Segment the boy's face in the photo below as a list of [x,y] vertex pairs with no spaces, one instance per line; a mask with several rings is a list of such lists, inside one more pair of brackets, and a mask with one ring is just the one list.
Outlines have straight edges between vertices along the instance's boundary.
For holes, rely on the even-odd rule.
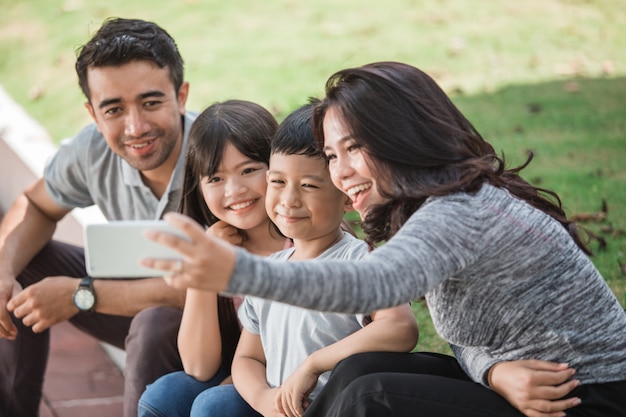
[[351,209],[349,199],[333,185],[327,168],[322,158],[299,155],[288,155],[280,153],[271,154],[270,163],[270,168],[267,173],[267,180],[266,209],[270,218],[285,236],[299,240],[310,240],[323,238],[330,235],[335,236],[343,218],[344,212]]

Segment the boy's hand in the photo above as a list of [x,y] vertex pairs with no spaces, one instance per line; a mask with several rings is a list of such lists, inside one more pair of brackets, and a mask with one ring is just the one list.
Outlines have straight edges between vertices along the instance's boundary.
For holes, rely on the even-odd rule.
[[289,417],[301,417],[305,410],[309,405],[309,401],[308,396],[313,390],[317,384],[318,374],[310,370],[303,364],[295,370],[293,374],[289,376],[280,388],[280,392],[276,399],[276,407]]
[[48,277],[39,282],[29,286],[14,296],[7,304],[7,310],[13,313],[17,318],[21,319],[24,325],[32,328],[33,332],[39,333],[49,328],[53,325],[67,320],[76,314],[78,310],[72,302],[72,296],[78,284],[79,279],[59,276],[57,277]]
[[262,397],[255,401],[255,410],[259,413],[266,417],[283,417],[286,415],[278,408],[276,406],[275,398],[280,395],[280,388],[275,388],[269,389],[263,391]]
[[580,399],[576,398],[561,399],[575,388],[580,382],[576,380],[569,380],[576,372],[566,364],[560,364],[552,362],[537,360],[519,360],[496,363],[489,372],[489,383],[493,390],[505,398],[510,403],[528,417],[556,417],[565,416],[564,410],[574,407],[580,403]]

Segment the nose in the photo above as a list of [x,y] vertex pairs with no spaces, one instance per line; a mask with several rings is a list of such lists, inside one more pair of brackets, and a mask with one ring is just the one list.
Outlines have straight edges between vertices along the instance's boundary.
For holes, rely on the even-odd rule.
[[240,181],[231,178],[226,181],[224,191],[224,197],[231,197],[239,195],[244,193],[247,191],[247,187]]
[[339,185],[343,179],[344,180],[350,177],[354,172],[353,168],[348,157],[338,157],[329,164],[329,171],[331,178],[332,182],[340,189]]
[[147,132],[150,131],[150,126],[141,109],[131,107],[127,109],[125,117],[125,135],[131,137],[135,138],[140,137]]
[[281,205],[285,207],[299,207],[300,203],[299,193],[291,187],[285,187],[281,193],[280,198]]

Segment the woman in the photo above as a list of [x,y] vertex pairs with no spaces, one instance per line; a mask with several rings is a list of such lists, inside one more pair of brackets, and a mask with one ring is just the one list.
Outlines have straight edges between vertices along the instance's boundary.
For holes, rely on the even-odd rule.
[[[510,169],[429,76],[416,68],[401,63],[383,62],[340,71],[331,77],[316,117],[317,137],[325,152],[334,184],[352,198],[370,243],[386,243],[359,261],[314,261],[276,265],[205,237],[193,223],[175,214],[168,219],[192,238],[192,243],[156,232],[150,235],[155,240],[178,250],[186,256],[185,273],[165,278],[170,285],[250,294],[310,308],[341,312],[367,311],[388,307],[425,295],[438,333],[451,344],[457,359],[435,355],[411,354],[396,358],[400,365],[381,359],[362,367],[369,375],[356,375],[342,386],[324,413],[328,415],[412,416],[424,411],[435,415],[520,416],[520,411],[529,416],[580,416],[625,416],[626,408],[626,314],[589,258],[574,224],[566,219],[556,194],[536,188],[518,176],[522,167]],[[522,399],[502,379],[502,369],[512,365],[518,369],[537,364],[547,370],[532,370],[531,375],[556,373],[553,383],[531,389]],[[174,271],[174,265],[166,260],[148,259],[146,265]],[[575,370],[576,379],[567,381]]]

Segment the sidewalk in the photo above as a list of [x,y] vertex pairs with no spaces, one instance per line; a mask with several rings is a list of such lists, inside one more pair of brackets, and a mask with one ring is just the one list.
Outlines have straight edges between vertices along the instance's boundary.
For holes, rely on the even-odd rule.
[[81,332],[68,323],[66,322],[53,326],[51,332],[51,340],[50,353],[47,370],[45,377],[43,398],[40,408],[40,417],[121,417],[123,408],[123,376],[121,372],[97,340]]

